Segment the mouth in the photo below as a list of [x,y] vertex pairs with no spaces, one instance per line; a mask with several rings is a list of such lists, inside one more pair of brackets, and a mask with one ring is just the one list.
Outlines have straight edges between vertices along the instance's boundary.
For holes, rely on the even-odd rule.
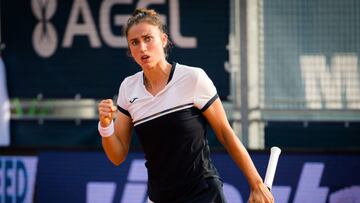
[[150,56],[148,55],[143,55],[142,57],[141,55],[141,59],[143,62],[147,62],[149,60]]

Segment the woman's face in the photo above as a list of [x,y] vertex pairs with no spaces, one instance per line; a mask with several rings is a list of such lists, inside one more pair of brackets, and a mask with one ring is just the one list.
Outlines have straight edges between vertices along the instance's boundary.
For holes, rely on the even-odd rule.
[[128,34],[127,39],[130,51],[132,56],[135,60],[143,69],[149,67],[153,67],[157,65],[161,60],[165,60],[164,48],[167,42],[167,35],[161,32],[159,28],[146,22],[140,22],[142,23],[135,24],[128,30]]

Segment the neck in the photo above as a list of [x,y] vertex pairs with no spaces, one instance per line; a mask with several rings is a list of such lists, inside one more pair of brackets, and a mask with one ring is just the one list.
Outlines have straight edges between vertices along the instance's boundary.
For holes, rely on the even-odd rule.
[[162,63],[159,63],[153,67],[149,68],[143,69],[145,78],[144,77],[144,82],[146,89],[152,93],[156,93],[160,91],[166,86],[171,70],[171,64],[170,64],[166,61]]

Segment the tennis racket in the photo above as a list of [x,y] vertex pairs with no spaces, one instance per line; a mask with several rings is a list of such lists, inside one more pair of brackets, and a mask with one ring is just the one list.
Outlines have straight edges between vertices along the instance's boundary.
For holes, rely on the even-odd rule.
[[271,148],[270,152],[270,156],[266,172],[264,183],[268,188],[270,190],[271,190],[276,169],[278,161],[279,156],[281,152],[281,149],[275,146]]

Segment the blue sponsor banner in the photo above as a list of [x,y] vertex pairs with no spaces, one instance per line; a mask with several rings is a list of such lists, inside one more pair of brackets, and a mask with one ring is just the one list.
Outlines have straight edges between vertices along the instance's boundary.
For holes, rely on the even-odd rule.
[[[36,202],[69,202],[97,202],[108,203],[112,202],[129,203],[142,203],[147,202],[146,189],[147,176],[142,153],[130,153],[126,161],[118,167],[112,165],[103,152],[48,152],[39,154]],[[360,201],[360,167],[360,154],[290,153],[284,153],[280,156],[272,190],[277,203],[347,203]],[[213,153],[213,160],[220,173],[224,183],[224,191],[229,203],[246,202],[249,194],[249,188],[245,179],[241,172],[227,153]],[[255,152],[251,155],[262,177],[264,177],[269,155]]]
[[63,98],[74,97],[77,93],[86,98],[108,98],[117,94],[120,83],[125,77],[140,70],[133,60],[127,56],[127,47],[126,40],[122,32],[123,25],[136,7],[149,7],[157,10],[168,28],[170,38],[174,45],[168,60],[176,62],[203,68],[213,80],[221,97],[226,99],[229,92],[228,75],[224,68],[224,62],[228,60],[227,48],[229,29],[229,1],[203,0],[191,1],[169,0],[152,1],[144,0],[71,0],[67,1],[47,0],[33,0],[29,1],[13,0],[1,2],[1,11],[2,39],[6,46],[3,55],[8,72],[9,93],[11,97],[35,97],[40,93],[46,98]]
[[35,181],[37,173],[37,165],[38,159],[34,156],[2,156],[1,154],[0,159],[0,203],[14,203],[12,202],[20,203],[29,203],[33,202],[34,195],[35,189]]

